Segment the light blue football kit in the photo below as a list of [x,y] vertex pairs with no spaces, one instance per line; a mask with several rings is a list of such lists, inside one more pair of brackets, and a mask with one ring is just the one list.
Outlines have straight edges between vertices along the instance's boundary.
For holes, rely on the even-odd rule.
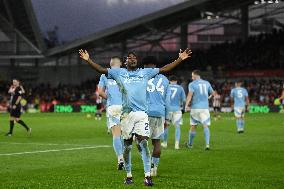
[[[122,95],[120,91],[116,81],[112,79],[107,79],[107,78],[104,73],[103,75],[102,73],[98,86],[101,88],[106,90],[105,91],[107,96],[107,125],[109,129],[115,125],[119,125],[120,121],[122,105]],[[121,160],[122,162],[123,149],[123,145],[120,136],[113,136],[113,147],[116,154],[120,162]]]
[[[182,123],[182,113],[181,108],[182,110],[186,99],[186,96],[184,90],[180,85],[176,84],[171,84],[169,85],[170,93],[170,101],[168,107],[169,115],[169,119],[173,124],[175,127],[175,139],[176,143],[180,143],[179,142],[180,140],[180,126]],[[167,143],[168,137],[168,128],[165,128],[164,134],[163,137],[163,143]],[[178,144],[176,148],[178,148],[179,144]]]
[[[145,68],[143,69],[139,68],[134,71],[129,71],[124,68],[114,68],[112,69],[108,69],[108,78],[114,79],[118,84],[120,88],[122,95],[123,108],[123,112],[126,116],[122,119],[121,123],[122,127],[122,134],[125,139],[130,139],[134,133],[143,136],[150,136],[148,116],[146,113],[148,109],[146,94],[148,80],[149,80],[159,73],[159,68]],[[141,148],[141,154],[143,162],[145,174],[150,174],[151,165],[151,161],[149,149],[147,140],[142,140],[139,144]],[[124,158],[125,160],[125,169],[128,174],[131,174],[131,153],[132,145],[125,145],[124,153],[125,152]]]
[[[208,98],[209,94],[213,93],[213,89],[211,85],[208,81],[201,79],[197,79],[189,83],[188,88],[189,92],[192,92],[193,94],[190,107],[191,108],[190,117],[190,121],[191,125],[196,125],[199,123],[205,126],[209,126],[210,124],[210,120],[209,105]],[[210,131],[208,127],[204,127],[204,133],[206,145],[209,145],[210,137]],[[189,145],[192,146],[194,137],[195,137],[196,133],[195,131],[193,132],[189,131]]]
[[244,129],[244,125],[245,123],[243,118],[245,113],[246,99],[247,96],[248,98],[248,93],[246,89],[241,87],[236,87],[231,90],[231,94],[230,95],[232,99],[233,97],[234,103],[234,111],[235,117],[240,118],[236,120],[236,124],[238,132],[239,131],[243,131]]
[[[167,111],[166,105],[169,103],[170,94],[169,89],[169,82],[167,78],[163,75],[162,74],[158,74],[153,78],[148,81],[147,94],[148,111],[150,130],[150,138],[153,139],[160,139],[161,136],[164,132],[164,124]],[[158,167],[159,162],[160,158],[158,157],[152,157],[152,164],[156,167]]]

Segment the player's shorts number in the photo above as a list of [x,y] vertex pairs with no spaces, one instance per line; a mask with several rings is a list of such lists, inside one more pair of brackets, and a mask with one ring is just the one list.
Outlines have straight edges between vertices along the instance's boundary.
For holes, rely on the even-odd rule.
[[149,130],[149,123],[145,123],[145,130]]

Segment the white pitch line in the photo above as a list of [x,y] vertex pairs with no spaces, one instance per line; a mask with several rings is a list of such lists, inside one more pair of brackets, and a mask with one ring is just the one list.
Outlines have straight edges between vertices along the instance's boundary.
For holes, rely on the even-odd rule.
[[59,145],[66,146],[82,146],[80,147],[85,146],[93,146],[93,144],[69,144],[61,143],[63,144],[57,143],[59,144],[55,143],[29,143],[21,142],[23,143],[17,142],[0,142],[0,144],[7,144],[22,145],[39,145],[54,146],[61,146]]
[[80,150],[87,149],[102,148],[107,148],[112,146],[106,145],[98,145],[100,146],[96,146],[82,147],[72,148],[62,149],[46,150],[37,151],[23,152],[14,153],[0,154],[0,156],[9,156],[18,155],[31,154],[44,153],[53,152],[68,151]]

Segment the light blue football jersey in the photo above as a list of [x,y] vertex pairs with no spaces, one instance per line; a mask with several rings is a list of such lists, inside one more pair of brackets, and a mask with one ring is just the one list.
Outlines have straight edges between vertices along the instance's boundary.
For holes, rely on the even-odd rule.
[[106,79],[108,78],[104,75],[106,74],[102,74],[100,78],[99,84],[97,85],[101,88],[104,88],[107,96],[107,106],[116,105],[122,105],[122,95],[120,91],[116,81],[112,79]]
[[234,100],[234,107],[245,107],[246,103],[246,98],[248,95],[248,93],[246,89],[241,87],[236,87],[231,90],[231,94],[230,95]]
[[183,107],[184,103],[186,99],[186,96],[184,90],[180,85],[174,84],[170,84],[169,86],[171,93],[170,97],[169,112],[173,112],[180,111]]
[[147,93],[148,115],[152,117],[166,117],[166,104],[167,106],[169,100],[170,94],[168,90],[169,82],[167,78],[163,75],[162,74],[158,74],[153,78],[148,81],[147,92]]
[[209,95],[213,92],[213,89],[211,85],[208,81],[202,79],[199,79],[195,80],[190,83],[189,82],[188,88],[189,92],[192,92],[193,94],[190,107],[192,108],[190,109],[209,109],[209,104],[208,99]]
[[122,92],[123,111],[128,113],[132,111],[142,111],[147,112],[148,108],[146,96],[146,93],[148,80],[152,78],[159,73],[159,68],[143,68],[145,69],[139,68],[134,71],[128,71],[127,69],[123,68],[111,68],[113,69],[108,69],[108,78],[114,79],[118,84],[120,88],[121,94]]

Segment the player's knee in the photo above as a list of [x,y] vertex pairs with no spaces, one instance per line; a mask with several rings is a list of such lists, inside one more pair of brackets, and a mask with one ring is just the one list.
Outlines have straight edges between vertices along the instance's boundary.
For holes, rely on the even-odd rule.
[[125,145],[124,147],[124,151],[125,153],[129,153],[132,149],[132,145]]
[[142,146],[140,147],[144,146],[142,147],[147,147],[148,146],[148,142],[147,139],[143,139],[138,143]]
[[150,138],[146,136],[136,135],[136,139],[137,139],[139,143],[143,140],[147,140],[146,141]]
[[119,126],[117,125],[116,125],[111,128],[112,130],[112,132],[113,136],[117,137],[121,135],[121,131]]
[[208,128],[208,125],[203,125],[204,130],[205,129]]

